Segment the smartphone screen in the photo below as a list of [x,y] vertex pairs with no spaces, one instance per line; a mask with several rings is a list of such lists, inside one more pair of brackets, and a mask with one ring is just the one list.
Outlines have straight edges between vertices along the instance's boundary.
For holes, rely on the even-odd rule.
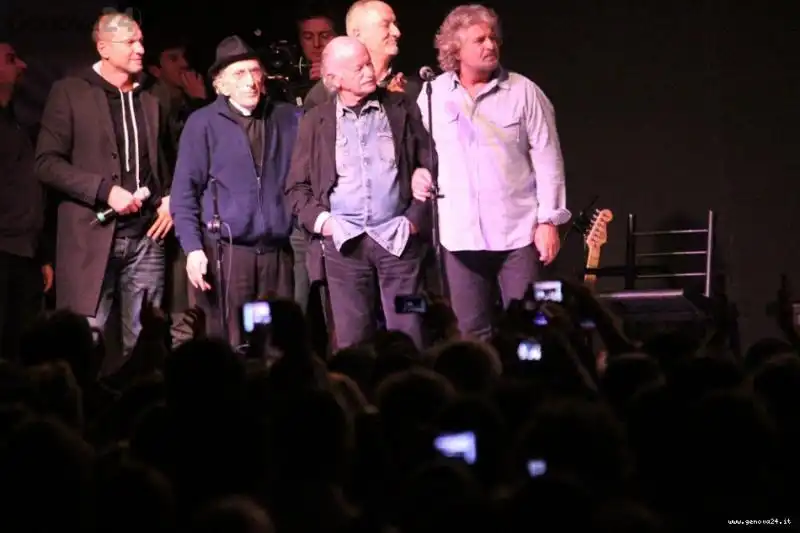
[[409,295],[398,295],[395,299],[395,312],[399,314],[423,314],[427,312],[427,301],[423,296]]
[[454,433],[442,434],[435,438],[434,443],[435,448],[443,455],[447,457],[460,459],[464,460],[467,464],[474,464],[477,458],[476,440],[473,432]]
[[547,471],[547,465],[545,461],[540,459],[532,460],[527,462],[527,466],[528,474],[533,478],[538,477],[544,475]]
[[540,342],[533,340],[522,340],[519,344],[517,350],[518,359],[521,361],[540,361],[542,358],[542,348]]
[[[537,312],[534,317],[533,321],[534,325],[542,327],[548,325],[548,320],[544,313],[540,312]],[[580,326],[582,329],[589,330],[597,328],[593,320],[587,319],[580,319]]]
[[245,332],[252,333],[257,325],[267,325],[271,323],[271,309],[269,303],[264,301],[263,301],[245,303],[242,309],[243,325]]
[[563,302],[563,292],[562,283],[559,281],[542,281],[534,283],[534,296],[537,301],[544,301]]

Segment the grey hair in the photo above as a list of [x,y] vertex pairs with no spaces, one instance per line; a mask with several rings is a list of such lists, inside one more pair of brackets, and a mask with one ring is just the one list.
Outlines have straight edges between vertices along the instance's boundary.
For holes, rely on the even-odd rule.
[[336,76],[335,75],[331,66],[331,62],[333,61],[335,53],[330,45],[333,40],[327,44],[323,50],[321,61],[321,80],[325,88],[329,93],[334,94],[338,92],[338,88],[332,79]]
[[325,54],[328,50],[327,45],[323,52],[321,68],[321,81],[326,90],[331,94],[334,94],[338,92],[338,88],[333,80],[336,75],[330,65],[332,58],[328,57],[329,54]]
[[212,80],[212,87],[214,91],[217,95],[222,95],[222,86],[221,88],[222,81],[221,77],[222,71],[216,73]]
[[338,92],[338,87],[334,81],[335,78],[338,74],[332,64],[336,61],[341,50],[346,47],[365,46],[355,38],[347,36],[338,36],[331,40],[325,47],[322,52],[321,69],[321,79],[323,84],[330,94]]
[[[212,79],[212,87],[216,95],[230,96],[222,93],[223,78],[225,73],[230,65],[220,70],[216,73]],[[259,59],[259,65],[263,75],[267,73],[262,62]]]
[[356,29],[356,21],[362,13],[370,4],[377,3],[383,3],[382,0],[358,0],[351,5],[351,6],[348,10],[345,18],[346,34],[349,36],[353,37]]
[[93,26],[92,31],[92,40],[96,43],[103,39],[106,33],[112,32],[121,27],[126,28],[134,28],[139,26],[137,22],[132,15],[126,12],[118,12],[114,10],[104,10],[104,13],[98,17]]
[[461,40],[463,30],[478,24],[486,24],[490,26],[499,39],[500,35],[500,29],[499,18],[494,10],[479,4],[457,6],[448,14],[437,32],[434,42],[435,46],[438,51],[438,60],[441,70],[447,72],[455,72],[459,71]]

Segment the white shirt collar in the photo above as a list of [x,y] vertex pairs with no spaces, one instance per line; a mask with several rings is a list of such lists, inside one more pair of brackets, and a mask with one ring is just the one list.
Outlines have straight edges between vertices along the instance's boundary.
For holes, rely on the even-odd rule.
[[228,99],[230,105],[243,115],[247,117],[251,116],[253,112],[253,110],[249,110],[236,103],[233,99],[229,98]]

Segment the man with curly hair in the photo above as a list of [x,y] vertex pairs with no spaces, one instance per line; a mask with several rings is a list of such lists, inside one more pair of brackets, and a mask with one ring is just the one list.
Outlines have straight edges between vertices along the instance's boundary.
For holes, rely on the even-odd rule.
[[[549,265],[559,252],[558,226],[569,222],[570,214],[566,209],[564,165],[552,105],[542,90],[528,78],[503,68],[499,62],[501,40],[498,17],[493,10],[480,5],[463,5],[452,10],[442,24],[435,41],[442,74],[432,81],[433,136],[438,154],[439,216],[440,236],[452,305],[463,333],[483,339],[490,338],[495,289],[498,284],[505,307],[513,299],[520,299],[537,277],[540,264]],[[432,179],[420,172],[412,183],[415,199],[431,199]],[[427,125],[427,94],[423,89],[417,101]]]

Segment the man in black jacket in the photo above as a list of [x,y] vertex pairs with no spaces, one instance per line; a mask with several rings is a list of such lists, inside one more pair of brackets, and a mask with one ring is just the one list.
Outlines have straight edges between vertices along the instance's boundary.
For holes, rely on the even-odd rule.
[[33,143],[28,134],[14,117],[12,102],[13,93],[26,67],[8,40],[0,35],[0,358],[15,359],[19,354],[19,342],[21,333],[30,325],[42,308],[43,293],[51,288],[53,281],[53,271],[48,259],[42,255],[47,248],[43,233],[45,213],[44,192],[34,173],[34,152]]
[[[307,78],[302,86],[293,88],[293,93],[300,98],[300,105],[308,93],[321,80],[321,59],[324,48],[336,35],[333,19],[331,15],[313,8],[309,8],[297,16],[298,34],[298,40],[301,46],[303,55],[310,65]],[[308,300],[312,297],[316,298],[316,290],[312,291],[306,265],[306,254],[309,237],[298,223],[291,236],[291,242],[294,255],[294,289],[295,299],[302,309],[310,315],[311,322],[319,322],[321,317],[314,317],[319,320],[311,319],[317,306]]]
[[[147,90],[158,99],[161,113],[168,128],[167,140],[165,152],[170,173],[174,172],[180,136],[190,114],[209,103],[205,79],[190,67],[186,54],[186,42],[181,36],[173,34],[171,27],[168,34],[158,37],[154,44],[152,39],[148,38],[148,47],[144,58],[147,69],[153,81]],[[193,291],[186,275],[186,259],[175,236],[171,235],[166,241],[167,264],[165,290],[165,308],[174,316],[196,305]]]
[[185,39],[170,34],[158,38],[154,44],[148,37],[148,47],[144,58],[148,73],[152,78],[152,83],[148,83],[148,91],[158,99],[161,110],[169,127],[167,161],[173,168],[179,144],[179,138],[188,117],[192,113],[210,102],[204,77],[191,68],[188,62]]
[[322,52],[327,43],[337,35],[333,16],[327,10],[323,10],[316,6],[303,6],[295,18],[297,26],[297,37],[305,63],[302,77],[291,84],[291,91],[292,101],[302,107],[305,97],[321,78],[321,58]]
[[376,326],[376,301],[380,296],[388,328],[405,332],[422,347],[421,315],[395,309],[395,297],[419,295],[422,288],[422,262],[427,246],[422,235],[429,229],[428,208],[412,198],[411,181],[414,174],[428,174],[435,166],[435,155],[429,151],[429,138],[416,104],[403,95],[377,88],[376,79],[367,49],[357,40],[350,37],[337,37],[328,44],[323,55],[323,81],[336,96],[307,113],[301,121],[286,190],[295,214],[305,229],[315,237],[309,248],[309,272],[312,282],[320,279],[324,267],[329,289],[338,349],[342,349],[369,339]]
[[[415,78],[408,78],[401,72],[397,72],[392,63],[399,52],[399,40],[401,36],[395,13],[389,4],[380,0],[356,0],[347,11],[345,22],[347,36],[357,39],[366,47],[371,60],[378,87],[391,92],[403,92],[413,101],[418,95],[421,89],[421,83]],[[304,110],[308,111],[332,98],[332,93],[320,79],[307,93],[303,103]],[[297,232],[293,236],[293,245],[296,255],[305,259],[310,241],[309,234]],[[380,325],[384,324],[381,302],[377,302],[376,317]],[[328,307],[324,289],[321,294],[323,307]]]
[[[37,173],[42,181],[62,194],[63,198],[59,205],[56,272],[58,281],[57,305],[87,316],[95,327],[104,329],[115,299],[120,305],[122,329],[122,357],[106,357],[101,374],[108,377],[120,370],[134,346],[142,327],[139,317],[146,296],[149,304],[160,305],[164,286],[164,238],[173,226],[169,212],[169,178],[161,144],[164,132],[157,100],[142,89],[137,80],[143,69],[142,33],[137,23],[125,14],[104,14],[96,23],[93,32],[100,60],[80,75],[64,78],[53,86],[43,113],[36,154]],[[111,211],[109,217],[97,217],[96,212]],[[145,188],[151,194],[143,200]]]

